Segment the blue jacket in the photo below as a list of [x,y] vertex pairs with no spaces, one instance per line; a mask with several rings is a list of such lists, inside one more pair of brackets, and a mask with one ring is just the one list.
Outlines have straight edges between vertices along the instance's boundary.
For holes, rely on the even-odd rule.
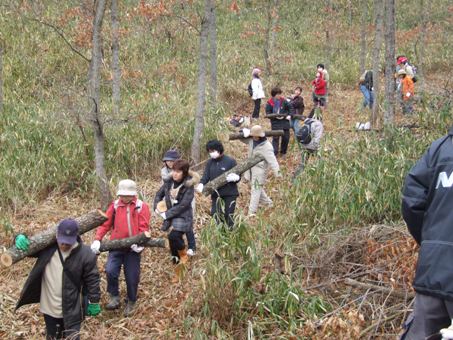
[[411,234],[420,246],[419,256],[413,286],[417,292],[453,301],[453,158],[453,126],[447,135],[433,142],[426,152],[410,171],[406,178],[403,191],[402,204],[402,214]]

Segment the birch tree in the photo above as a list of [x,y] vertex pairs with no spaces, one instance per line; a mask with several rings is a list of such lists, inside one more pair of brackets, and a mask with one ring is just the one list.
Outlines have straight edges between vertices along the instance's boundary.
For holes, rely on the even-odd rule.
[[216,5],[215,0],[212,0],[210,15],[209,26],[209,33],[210,55],[210,103],[213,108],[217,107],[216,106],[217,98],[217,43],[216,20]]
[[381,53],[383,34],[383,24],[384,2],[383,0],[374,0],[375,24],[375,35],[373,51],[372,55],[373,73],[373,83],[374,101],[370,120],[373,127],[376,127],[379,110],[380,86],[380,71]]
[[392,124],[394,120],[395,106],[395,81],[394,77],[395,67],[395,0],[385,0],[385,72],[385,101],[384,124],[387,125]]
[[118,7],[118,0],[111,0],[111,19],[112,41],[112,92],[113,114],[118,115],[120,111],[120,100],[121,73],[120,64],[119,53],[120,49],[119,42],[119,30]]

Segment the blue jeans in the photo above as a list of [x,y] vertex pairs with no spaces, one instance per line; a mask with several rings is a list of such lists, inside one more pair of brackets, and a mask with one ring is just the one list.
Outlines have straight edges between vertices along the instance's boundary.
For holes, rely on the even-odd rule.
[[121,270],[121,266],[123,266],[127,289],[127,295],[128,301],[136,302],[138,287],[140,276],[140,267],[141,255],[128,249],[129,250],[120,250],[110,251],[106,265],[107,283],[107,292],[113,296],[119,296],[119,277]]
[[188,249],[192,249],[192,250],[196,251],[196,242],[193,228],[191,228],[190,231],[186,232],[186,236],[188,244]]
[[367,106],[371,109],[372,109],[374,101],[374,95],[372,91],[368,89],[365,85],[360,85],[360,89],[364,97],[363,106],[363,107],[367,107]]

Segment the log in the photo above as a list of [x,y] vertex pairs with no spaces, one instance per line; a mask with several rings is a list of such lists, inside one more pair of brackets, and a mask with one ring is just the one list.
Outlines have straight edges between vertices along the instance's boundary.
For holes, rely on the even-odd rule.
[[243,162],[237,165],[228,171],[217,177],[206,184],[203,189],[203,194],[206,196],[213,193],[214,191],[228,183],[226,178],[229,173],[234,173],[240,175],[254,166],[265,159],[261,154],[257,154],[252,158],[247,159]]
[[[265,131],[265,137],[282,136],[284,135],[284,131],[282,130],[271,130],[269,131]],[[245,138],[242,132],[238,132],[240,133],[233,133],[229,134],[229,140],[245,139]],[[248,137],[246,138],[251,138],[249,137]]]
[[[274,118],[285,117],[288,115],[286,114],[268,114],[263,117],[265,118],[272,119]],[[307,118],[307,117],[303,115],[299,115],[295,114],[296,115],[292,115],[292,118],[295,119],[302,119]]]
[[[1,264],[7,268],[28,256],[31,256],[44,249],[50,245],[56,242],[56,234],[57,224],[51,228],[29,237],[30,243],[28,251],[21,251],[14,246],[8,249],[1,255],[0,260]],[[94,210],[75,219],[79,225],[79,235],[87,232],[99,226],[107,220],[107,216],[100,210]]]
[[132,244],[137,244],[138,246],[151,247],[155,247],[166,248],[166,240],[161,238],[153,239],[151,237],[151,232],[145,232],[140,234],[139,234],[129,238],[118,239],[101,242],[100,252],[104,252],[113,250],[124,249],[130,248]]
[[414,293],[412,292],[405,292],[381,286],[379,286],[372,284],[360,282],[353,279],[347,278],[344,281],[346,285],[368,290],[373,290],[382,292],[386,294],[389,294],[402,299],[410,299],[414,298]]

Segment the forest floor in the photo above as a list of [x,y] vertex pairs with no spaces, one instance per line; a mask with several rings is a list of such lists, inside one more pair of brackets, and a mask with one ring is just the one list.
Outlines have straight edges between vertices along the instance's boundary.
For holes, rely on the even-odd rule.
[[[149,248],[143,252],[139,293],[138,309],[133,318],[123,318],[122,309],[112,312],[104,310],[99,317],[89,318],[84,322],[81,336],[85,339],[96,337],[98,339],[162,339],[192,337],[191,328],[183,322],[190,311],[201,307],[204,268],[203,259],[208,252],[199,238],[200,231],[209,219],[210,199],[197,194],[197,222],[195,227],[198,239],[198,250],[195,257],[190,260],[189,268],[182,283],[173,285],[170,281],[173,269],[167,249]],[[35,261],[34,259],[25,259],[11,268],[0,268],[0,311],[2,316],[0,324],[0,339],[38,339],[44,336],[44,321],[37,305],[23,307],[15,313],[14,308],[22,287]],[[75,197],[54,193],[45,200],[12,215],[12,222],[16,230],[32,234],[44,229],[64,218],[83,214],[96,206],[95,197]],[[358,90],[332,89],[328,108],[324,116],[325,130],[326,135],[341,134],[343,138],[351,138],[358,133],[367,133],[354,131],[355,122],[366,120],[367,115],[359,111],[362,96]],[[160,184],[157,170],[161,164],[156,164],[156,172],[137,180],[146,201],[151,203]],[[300,153],[292,137],[288,158],[279,161],[285,173],[291,173],[299,163]],[[246,157],[246,146],[238,142],[226,143],[226,152],[239,160]],[[245,215],[248,207],[249,189],[247,184],[241,182],[240,187],[241,196],[238,201],[237,212]],[[101,273],[102,305],[106,303],[106,279],[104,271],[107,253],[99,255],[99,266]],[[278,201],[284,199],[276,181],[271,181],[267,189],[271,197]],[[410,251],[411,256],[415,256],[415,250],[406,235],[401,235],[401,243],[393,239],[392,247],[397,248],[407,243],[406,251]],[[163,234],[159,231],[160,220],[153,216],[151,226],[154,238]],[[384,258],[375,256],[370,258],[369,266],[380,266]],[[3,233],[0,242],[5,246],[11,245],[12,240]],[[94,231],[83,236],[84,241],[89,245],[94,235]],[[372,239],[364,240],[364,247],[377,246]],[[307,110],[311,109],[311,97],[305,92]],[[125,286],[122,278],[121,283],[121,295],[125,296]],[[360,317],[351,313],[356,324],[360,325]],[[268,214],[278,213],[278,206],[274,206]],[[247,100],[245,107],[251,110],[251,104]],[[318,327],[318,335],[327,330]],[[260,118],[261,123],[268,127],[268,122]],[[392,250],[401,254],[401,249]],[[404,123],[400,116],[397,121]],[[334,321],[329,321],[333,328]],[[317,331],[315,326],[311,331]],[[239,338],[245,338],[244,334]]]

